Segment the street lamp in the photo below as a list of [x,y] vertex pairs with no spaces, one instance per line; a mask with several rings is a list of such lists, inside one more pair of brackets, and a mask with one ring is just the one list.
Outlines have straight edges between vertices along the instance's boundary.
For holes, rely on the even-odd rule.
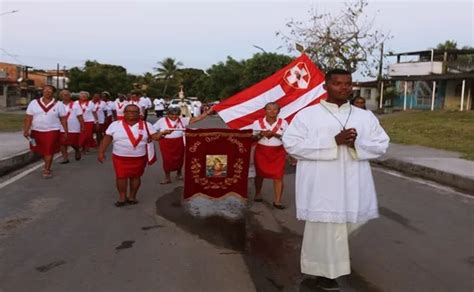
[[9,11],[1,13],[0,12],[0,16],[6,15],[7,14],[11,14],[19,12],[19,10],[11,10],[13,11]]

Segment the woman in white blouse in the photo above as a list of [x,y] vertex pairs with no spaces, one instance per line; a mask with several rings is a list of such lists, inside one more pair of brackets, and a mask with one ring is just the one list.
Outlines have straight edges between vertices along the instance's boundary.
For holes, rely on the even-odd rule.
[[[170,133],[170,131],[166,131],[159,133],[147,122],[140,119],[140,109],[137,105],[129,104],[124,108],[124,120],[113,122],[107,129],[99,147],[98,159],[102,164],[105,160],[105,152],[110,144],[113,143],[112,159],[116,176],[116,184],[119,195],[119,199],[115,204],[118,208],[128,204],[134,204],[138,203],[136,198],[147,161],[147,142],[150,140],[159,140],[161,136]],[[127,189],[131,190],[127,196]]]

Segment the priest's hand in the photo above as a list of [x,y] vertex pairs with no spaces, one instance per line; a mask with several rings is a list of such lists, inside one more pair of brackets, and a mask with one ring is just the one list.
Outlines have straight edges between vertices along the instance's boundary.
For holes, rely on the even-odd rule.
[[338,135],[335,136],[335,138],[337,145],[344,145],[351,146],[351,144],[353,148],[354,142],[357,136],[357,132],[356,129],[352,128],[348,129],[346,129],[341,131]]

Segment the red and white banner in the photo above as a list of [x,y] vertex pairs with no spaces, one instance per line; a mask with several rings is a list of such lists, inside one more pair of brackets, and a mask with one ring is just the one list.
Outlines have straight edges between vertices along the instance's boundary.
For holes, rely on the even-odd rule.
[[248,127],[255,121],[265,116],[264,105],[270,102],[277,102],[281,108],[279,117],[286,119],[289,123],[296,113],[307,106],[318,104],[321,98],[326,98],[326,92],[323,88],[324,80],[324,75],[310,59],[304,54],[303,54],[288,65],[262,81],[224,100],[220,103],[214,106],[214,109],[229,127],[235,129],[239,129]]

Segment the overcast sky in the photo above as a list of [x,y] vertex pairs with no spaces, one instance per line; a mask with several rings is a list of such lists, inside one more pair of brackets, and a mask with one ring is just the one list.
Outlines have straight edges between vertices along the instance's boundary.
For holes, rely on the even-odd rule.
[[[239,60],[250,57],[260,51],[252,45],[257,45],[270,52],[287,53],[283,41],[275,35],[275,31],[285,31],[285,25],[290,19],[307,20],[308,10],[313,7],[326,12],[336,11],[342,7],[342,2],[306,1],[181,1],[166,2],[160,1],[0,1],[0,14],[17,9],[19,13],[0,15],[0,61],[28,65],[44,69],[55,69],[58,62],[63,67],[82,66],[87,59],[124,66],[130,73],[139,74],[152,70],[158,61],[166,57],[172,57],[182,62],[184,66],[205,69],[229,56]],[[474,8],[473,1],[454,2],[450,1],[371,1],[366,13],[373,15],[378,11],[375,26],[391,33],[393,38],[385,44],[387,49],[397,52],[426,49],[448,39],[457,41],[460,46],[467,45],[474,46]]]

